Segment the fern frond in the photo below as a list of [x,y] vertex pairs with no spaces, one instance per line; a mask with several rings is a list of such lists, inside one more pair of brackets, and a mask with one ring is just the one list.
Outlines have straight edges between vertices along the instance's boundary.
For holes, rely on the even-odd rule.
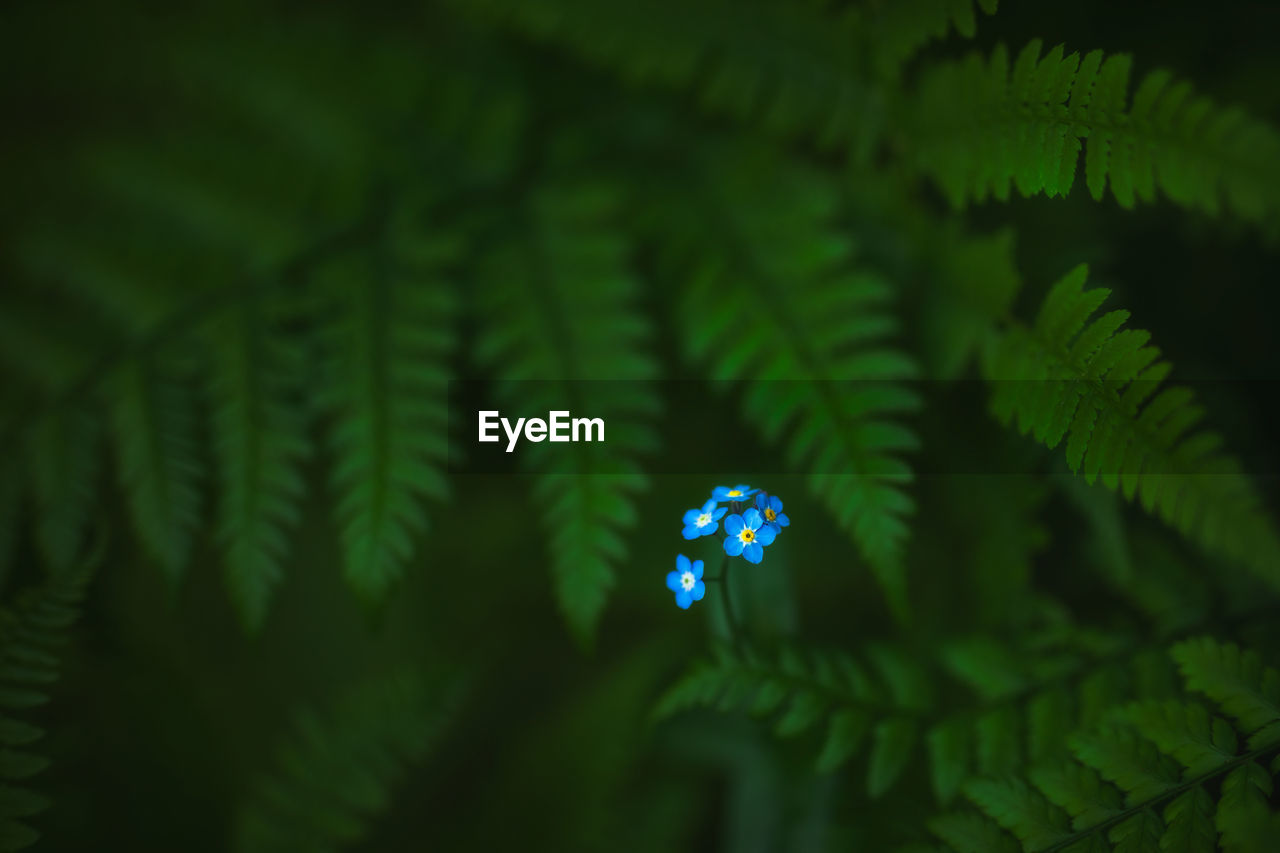
[[417,673],[403,672],[378,676],[349,690],[324,710],[304,709],[276,748],[272,767],[256,779],[236,815],[233,838],[234,849],[243,853],[304,849],[321,853],[340,850],[364,837],[371,821],[388,809],[394,789],[414,765],[422,761],[450,721],[460,698],[457,686],[434,684]]
[[27,750],[29,746],[43,737],[45,732],[21,718],[22,712],[49,702],[48,687],[59,678],[58,652],[65,641],[68,629],[77,617],[89,573],[83,569],[72,569],[52,575],[46,582],[19,595],[12,606],[0,611],[0,783],[0,850],[21,850],[36,842],[40,835],[25,820],[47,809],[48,800],[25,787],[25,779],[43,771],[49,763],[46,758]]
[[1211,715],[1201,704],[1170,701],[1136,703],[1124,709],[1123,716],[1147,739],[1156,744],[1163,754],[1173,757],[1183,765],[1188,773],[1197,776],[1207,773],[1227,762],[1236,754],[1237,744],[1234,730],[1222,719]]
[[1241,849],[1250,850],[1255,849],[1249,841],[1255,835],[1259,816],[1274,826],[1275,820],[1268,806],[1268,800],[1273,792],[1274,785],[1271,775],[1260,765],[1252,760],[1242,764],[1225,777],[1223,781],[1214,824],[1219,832],[1223,848],[1228,851]]
[[[1122,811],[1121,795],[1117,789],[1103,780],[1094,769],[1069,761],[1033,766],[1028,776],[1036,788],[1070,815],[1072,830],[1088,829],[1113,817]],[[1053,826],[1060,826],[1055,819]]]
[[[772,717],[778,736],[824,731],[817,767],[822,772],[836,770],[869,745],[868,792],[884,793],[923,740],[936,800],[945,806],[974,778],[1005,779],[1029,772],[1031,782],[1072,817],[1075,830],[1091,826],[1120,812],[1119,794],[1092,771],[1071,760],[1064,733],[1110,720],[1127,700],[1165,700],[1175,688],[1164,681],[1175,671],[1163,649],[1133,650],[1118,638],[1089,638],[1077,629],[1062,636],[1032,639],[1036,651],[1018,660],[983,660],[979,650],[961,654],[952,648],[974,645],[947,641],[934,668],[892,646],[871,646],[859,657],[787,647],[777,654],[720,647],[712,660],[697,662],[663,695],[654,713],[660,718],[698,707]],[[1162,793],[1178,781],[1178,765],[1142,742],[1135,742],[1129,729],[1092,731],[1079,749],[1107,756],[1130,756],[1118,771],[1130,785],[1147,784],[1142,793]],[[973,699],[936,709],[932,697],[947,680],[939,669],[971,687]]]
[[36,515],[36,540],[50,568],[54,572],[66,571],[82,551],[95,495],[100,462],[102,433],[96,412],[83,407],[70,407],[51,412],[31,426],[27,441],[27,465],[30,472]]
[[296,344],[272,326],[271,306],[253,294],[215,319],[208,328],[211,358],[210,387],[213,438],[219,477],[218,534],[224,545],[228,586],[244,623],[253,631],[262,625],[272,592],[281,579],[281,562],[289,550],[288,531],[298,522],[304,491],[301,461],[310,448],[297,387],[290,384],[303,368],[302,353]]
[[1024,195],[1065,196],[1073,187],[1082,146],[1085,150],[1084,177],[1092,197],[1100,200],[1109,181],[1114,199],[1123,207],[1154,200],[1157,188],[1175,203],[1217,214],[1225,205],[1242,218],[1270,227],[1280,206],[1280,136],[1275,129],[1236,110],[1219,108],[1161,69],[1148,74],[1129,97],[1130,56],[1118,54],[1104,58],[1101,51],[1065,54],[1060,44],[1041,56],[1042,43],[1035,39],[1021,51],[1012,65],[1002,45],[985,60],[976,54],[960,61],[940,63],[923,75],[904,134],[918,169],[935,179],[955,206],[992,197],[1006,201],[1014,185]]
[[741,162],[706,164],[712,178],[705,207],[685,205],[696,222],[686,222],[675,253],[690,279],[681,306],[682,338],[691,358],[708,366],[712,379],[743,383],[743,417],[771,443],[784,442],[790,464],[809,473],[806,484],[852,539],[875,574],[896,614],[905,618],[908,600],[902,554],[914,503],[903,488],[913,475],[900,454],[917,446],[915,434],[893,418],[918,408],[918,397],[901,382],[915,375],[914,362],[889,342],[899,323],[888,307],[894,288],[877,274],[856,267],[852,242],[833,225],[836,197],[812,175],[734,152]]
[[1264,665],[1256,652],[1242,650],[1235,644],[1222,644],[1207,636],[1181,642],[1170,651],[1189,689],[1206,695],[1236,721],[1242,732],[1249,735],[1249,748],[1261,748],[1280,742],[1280,672]]
[[318,408],[330,417],[329,442],[334,460],[330,478],[337,501],[334,513],[340,524],[346,579],[368,601],[379,601],[402,573],[415,550],[414,538],[427,528],[423,499],[440,499],[447,491],[441,468],[447,453],[447,383],[455,336],[452,321],[457,301],[441,267],[459,251],[453,239],[405,235],[403,239],[384,238],[385,244],[328,266],[319,272],[323,316],[320,335],[330,381],[317,399]]
[[988,779],[975,779],[966,784],[965,793],[976,805],[1019,839],[1027,851],[1042,850],[1061,840],[1069,834],[1067,814],[1030,786],[1020,780],[999,781]]
[[930,830],[958,853],[1019,853],[1021,847],[1012,836],[1003,832],[998,824],[980,815],[970,812],[949,814],[931,818],[928,824]]
[[1091,483],[1100,479],[1107,487],[1120,492],[1206,548],[1220,552],[1243,563],[1272,585],[1280,587],[1280,540],[1248,477],[1241,472],[1238,463],[1220,450],[1220,436],[1197,428],[1203,414],[1189,389],[1161,386],[1170,369],[1145,332],[1122,328],[1130,315],[1125,310],[1110,311],[1090,321],[1110,291],[1084,288],[1088,268],[1079,266],[1053,285],[1032,327],[1014,324],[988,354],[984,371],[993,385],[992,408],[996,416],[1053,449],[1065,440],[1068,466]]
[[[862,22],[867,47],[872,51],[872,67],[886,78],[896,78],[903,64],[929,42],[945,38],[952,27],[963,38],[976,36],[977,24],[974,0],[877,0],[866,5]],[[978,0],[977,6],[988,15],[996,14],[999,0]]]
[[480,280],[480,298],[488,323],[478,346],[480,359],[499,377],[498,400],[524,415],[563,409],[573,415],[604,419],[608,432],[605,443],[538,444],[527,449],[522,461],[534,475],[534,500],[540,509],[549,542],[557,602],[576,638],[589,643],[614,582],[615,565],[626,556],[623,532],[635,523],[634,494],[649,482],[636,465],[636,456],[653,445],[650,423],[659,405],[651,381],[657,368],[648,350],[650,333],[647,321],[634,310],[639,290],[627,267],[629,247],[610,225],[619,205],[615,190],[606,184],[544,185],[529,202],[516,236],[509,237],[491,254]]
[[[1018,837],[1026,851],[1074,851],[1078,850],[1209,853],[1220,836],[1223,850],[1242,849],[1275,825],[1268,803],[1274,783],[1262,764],[1280,754],[1280,742],[1245,745],[1245,736],[1254,725],[1265,726],[1270,714],[1248,695],[1269,680],[1255,654],[1205,638],[1176,645],[1169,655],[1182,663],[1187,686],[1207,692],[1219,705],[1248,726],[1237,729],[1196,702],[1183,699],[1139,702],[1115,708],[1104,726],[1080,731],[1070,737],[1073,759],[1032,767],[1027,782],[1016,777],[976,779],[964,785],[967,796],[981,811]],[[931,822],[931,830],[958,850],[972,849],[968,838],[955,832],[955,827],[982,827],[980,816],[962,812]]]
[[177,580],[187,565],[193,534],[201,518],[201,460],[197,451],[196,416],[193,397],[188,386],[171,368],[158,364],[158,355],[144,354],[125,360],[115,367],[106,382],[121,484],[126,492],[135,529],[145,550],[173,580]]
[[[977,32],[973,0],[910,0],[848,4],[833,12],[819,2],[737,4],[719,0],[692,5],[663,0],[604,6],[580,0],[558,0],[534,5],[506,0],[456,0],[454,4],[540,40],[562,45],[592,63],[614,69],[632,82],[695,90],[707,108],[742,119],[757,121],[775,132],[807,136],[825,147],[844,147],[860,159],[873,149],[884,121],[885,83],[895,83],[905,63],[930,41],[944,37],[952,27],[966,39]],[[995,12],[999,0],[978,0],[977,6],[989,15]]]
[[870,655],[874,670],[846,655],[783,649],[775,658],[746,648],[740,655],[727,647],[719,649],[714,660],[695,665],[663,695],[655,709],[655,717],[661,719],[692,708],[713,707],[723,711],[744,709],[757,716],[773,716],[775,732],[783,738],[821,729],[824,733],[816,769],[831,772],[856,756],[869,740],[867,788],[872,797],[883,795],[896,781],[914,752],[919,736],[919,718],[931,700],[926,676],[906,657],[875,649]]
[[[862,24],[857,9],[839,17],[822,14],[815,3],[735,3],[720,0],[692,5],[669,0],[603,5],[585,0],[563,0],[534,4],[508,0],[457,0],[457,4],[544,41],[563,45],[592,63],[615,69],[632,82],[695,90],[705,105],[716,112],[758,121],[779,132],[807,135],[827,147],[846,146],[867,150],[879,128],[880,95],[858,63],[864,53],[849,46],[862,44]],[[866,42],[875,43],[868,29]]]
[[1187,792],[1171,800],[1162,813],[1166,828],[1161,840],[1161,853],[1210,853],[1215,849],[1216,831],[1214,824],[1214,802],[1202,786],[1197,785]]
[[1071,740],[1072,751],[1081,763],[1096,770],[1109,782],[1113,783],[1126,794],[1126,803],[1130,806],[1160,797],[1175,787],[1180,777],[1178,765],[1172,758],[1161,754],[1153,745],[1141,739],[1130,729],[1119,727],[1107,727],[1097,731],[1077,734]]

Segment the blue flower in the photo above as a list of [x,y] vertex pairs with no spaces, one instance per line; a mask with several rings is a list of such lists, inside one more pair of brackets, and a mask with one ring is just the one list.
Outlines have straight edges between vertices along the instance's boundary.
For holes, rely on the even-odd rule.
[[780,498],[762,492],[756,495],[756,507],[762,515],[766,526],[773,528],[776,534],[783,527],[789,526],[789,517],[783,513],[783,503]]
[[727,508],[717,508],[716,501],[712,498],[704,504],[701,509],[690,509],[684,514],[683,521],[685,526],[682,532],[683,537],[688,540],[692,540],[702,536],[714,534],[718,529],[718,522],[728,512]]
[[704,568],[703,560],[690,561],[685,555],[681,554],[676,557],[677,570],[668,573],[666,581],[668,588],[674,592],[676,604],[682,609],[688,609],[694,601],[701,600],[705,594],[705,584],[702,579]]
[[743,501],[758,490],[752,489],[744,483],[733,487],[718,486],[713,489],[712,495],[715,500],[720,502]]
[[731,556],[741,555],[749,562],[759,564],[762,560],[764,547],[772,543],[777,535],[776,529],[770,526],[765,526],[761,513],[755,508],[748,508],[745,513],[729,515],[723,522],[727,536],[723,544],[725,553]]

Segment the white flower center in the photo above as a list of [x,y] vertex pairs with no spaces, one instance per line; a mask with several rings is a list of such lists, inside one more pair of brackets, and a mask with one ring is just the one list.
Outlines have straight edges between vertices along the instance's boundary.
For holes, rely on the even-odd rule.
[[694,575],[691,571],[686,571],[681,576],[680,581],[682,588],[686,591],[692,591],[692,590],[696,584],[696,579]]
[[699,515],[696,521],[696,526],[700,528],[705,526],[711,523],[711,513],[704,513]]

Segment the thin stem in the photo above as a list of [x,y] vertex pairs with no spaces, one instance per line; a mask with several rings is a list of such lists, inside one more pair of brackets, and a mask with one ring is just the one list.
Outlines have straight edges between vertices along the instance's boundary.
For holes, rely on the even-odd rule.
[[731,640],[736,649],[741,650],[742,640],[732,601],[732,594],[729,582],[729,558],[727,554],[722,559],[720,578],[722,584],[721,597],[722,605]]

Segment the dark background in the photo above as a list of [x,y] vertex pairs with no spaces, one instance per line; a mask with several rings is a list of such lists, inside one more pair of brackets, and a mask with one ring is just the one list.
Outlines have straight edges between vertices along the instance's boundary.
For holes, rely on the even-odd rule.
[[[685,545],[678,518],[718,484],[746,480],[783,496],[793,523],[757,572],[740,574],[742,618],[754,640],[849,648],[886,637],[927,654],[942,637],[979,630],[1016,643],[1016,604],[1028,590],[1060,604],[1077,622],[1149,640],[1158,630],[1110,584],[1086,515],[1076,511],[1060,458],[1005,430],[986,414],[980,387],[951,406],[928,405],[912,423],[922,437],[908,579],[915,617],[909,629],[895,624],[871,575],[780,453],[742,422],[735,404],[682,356],[666,309],[682,284],[646,274],[636,309],[653,320],[663,399],[655,448],[641,463],[651,473],[594,643],[578,643],[560,616],[548,577],[547,538],[528,475],[500,461],[451,471],[449,497],[428,502],[429,530],[415,537],[402,582],[380,603],[363,602],[344,583],[323,448],[306,461],[303,510],[270,612],[260,632],[246,635],[224,590],[220,547],[208,525],[199,530],[183,581],[172,585],[133,542],[124,503],[113,486],[94,501],[95,528],[110,531],[52,703],[38,712],[52,765],[37,781],[53,806],[35,819],[46,850],[232,850],[261,779],[271,777],[307,708],[326,718],[319,741],[341,744],[385,717],[344,698],[390,673],[413,672],[449,707],[429,748],[405,747],[390,734],[387,750],[405,758],[350,841],[352,849],[882,850],[930,811],[924,766],[910,766],[895,797],[873,804],[849,774],[814,775],[811,744],[777,740],[748,716],[699,713],[653,722],[655,699],[724,627],[713,595],[687,613],[676,610],[662,581],[676,551],[716,559],[713,539]],[[525,110],[519,128],[453,136],[473,168],[506,170],[483,194],[442,205],[442,220],[462,225],[494,215],[547,160],[662,172],[679,138],[651,147],[627,122],[744,139],[772,137],[751,123],[702,112],[693,98],[665,86],[633,86],[606,69],[451,5],[268,3],[18,3],[0,10],[0,221],[7,369],[70,377],[62,387],[94,395],[93,371],[119,354],[90,311],[66,298],[30,258],[76,258],[76,247],[121,232],[172,277],[159,285],[172,312],[126,318],[144,328],[167,324],[178,342],[246,271],[234,248],[187,257],[165,228],[122,222],[94,178],[121,155],[143,172],[117,172],[135,190],[165,198],[163,220],[255,245],[253,271],[274,264],[279,208],[304,210],[285,227],[344,240],[343,214],[383,192],[445,197],[458,179],[448,152],[419,141],[423,127],[466,123],[517,92]],[[1129,211],[1089,198],[1080,175],[1070,197],[981,204],[963,214],[976,232],[1016,225],[1016,263],[1025,283],[1015,313],[1029,317],[1051,281],[1081,261],[1173,361],[1275,505],[1277,255],[1253,227],[1160,203]],[[993,19],[982,16],[972,45],[954,36],[929,46],[914,63],[1038,37],[1073,48],[1133,52],[1137,73],[1166,66],[1221,104],[1236,104],[1273,124],[1280,120],[1279,6],[1269,3],[1007,2]],[[264,126],[333,160],[303,192],[271,183],[290,160],[267,131],[221,105],[254,94],[261,69],[298,80],[341,121],[331,135],[282,111]],[[144,170],[176,149],[195,154],[214,184],[244,189],[266,224],[208,204]],[[1123,512],[1136,551],[1205,581],[1223,569],[1131,507]],[[502,380],[472,352],[485,322],[472,311],[463,268],[461,338],[451,371],[468,397],[483,398]],[[21,536],[5,595],[40,577],[31,536]],[[922,282],[904,283],[905,343],[919,350]],[[903,191],[906,203],[950,217],[939,194],[922,181]],[[797,144],[793,155],[840,181],[839,159]],[[434,98],[463,74],[493,101]],[[896,263],[873,222],[860,225],[870,256]],[[320,814],[331,797],[317,769],[308,809]],[[80,348],[59,362],[57,341],[70,327]],[[20,419],[31,399],[14,381],[11,409]],[[283,849],[324,849],[301,835]]]

